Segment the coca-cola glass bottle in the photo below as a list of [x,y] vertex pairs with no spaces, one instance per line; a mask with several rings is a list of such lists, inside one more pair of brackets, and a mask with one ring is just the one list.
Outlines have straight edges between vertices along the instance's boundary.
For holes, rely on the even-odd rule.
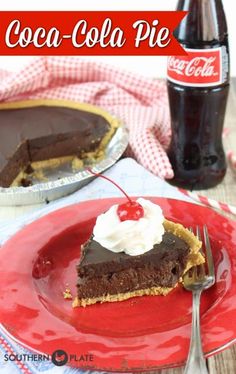
[[203,189],[213,187],[223,180],[226,170],[226,164],[222,141],[222,133],[229,87],[229,51],[226,18],[221,0],[178,0],[177,10],[189,11],[175,31],[174,35],[189,55],[183,56],[173,56],[168,58],[168,92],[171,118],[172,134],[168,155],[174,170],[175,177],[170,182],[180,187],[191,189]]

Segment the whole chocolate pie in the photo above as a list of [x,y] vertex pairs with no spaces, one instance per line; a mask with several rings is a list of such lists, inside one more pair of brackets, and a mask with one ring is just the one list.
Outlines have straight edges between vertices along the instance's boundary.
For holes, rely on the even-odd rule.
[[87,157],[96,158],[102,156],[106,145],[113,135],[115,130],[118,126],[118,122],[107,113],[96,107],[85,104],[79,104],[75,102],[56,100],[30,100],[25,102],[7,103],[0,105],[0,127],[1,131],[0,144],[0,187],[8,187],[14,185],[27,185],[27,175],[46,166],[52,166],[69,159],[74,160],[82,160]]
[[[119,223],[119,217],[114,217],[115,211],[120,207],[112,207],[106,219],[100,216],[102,222],[96,224],[93,235],[83,247],[81,257],[77,269],[78,273],[77,296],[72,306],[84,306],[96,303],[119,301],[138,296],[147,295],[166,295],[180,282],[183,275],[189,268],[204,262],[204,258],[200,252],[201,242],[188,230],[180,224],[164,219],[155,209],[161,209],[150,206],[152,203],[140,198],[138,202],[144,207],[144,216],[134,222],[127,220]],[[152,246],[151,241],[153,237],[156,242]],[[125,252],[121,251],[123,244]],[[101,228],[104,221],[104,230]],[[143,230],[142,235],[139,233]]]

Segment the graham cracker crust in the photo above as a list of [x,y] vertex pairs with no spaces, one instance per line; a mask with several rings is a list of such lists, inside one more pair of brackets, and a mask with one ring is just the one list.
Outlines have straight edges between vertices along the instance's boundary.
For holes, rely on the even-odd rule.
[[164,225],[165,230],[172,233],[178,237],[182,239],[188,244],[190,248],[190,252],[188,256],[187,263],[183,274],[185,274],[190,268],[194,266],[199,265],[205,262],[205,259],[200,250],[202,246],[202,242],[198,240],[198,238],[191,232],[181,224],[177,223],[167,220],[165,220],[163,225]]
[[52,170],[61,166],[67,163],[71,165],[71,168],[74,174],[85,167],[85,162],[89,162],[92,164],[101,160],[105,157],[105,149],[100,149],[101,145],[96,151],[84,153],[80,159],[78,156],[71,155],[73,156],[66,156],[55,158],[39,161],[29,163],[34,171],[30,175],[26,172],[27,166],[23,171],[22,169],[12,183],[10,187],[16,187],[21,185],[21,179],[28,179],[29,177],[33,177],[40,182],[48,182],[49,178],[45,177],[44,173],[45,169]]
[[149,295],[148,296],[162,295],[166,295],[174,288],[160,287],[153,287],[148,289],[136,290],[131,292],[123,293],[119,293],[115,295],[105,295],[98,297],[94,298],[78,299],[78,297],[75,298],[72,304],[73,307],[77,307],[79,306],[86,307],[87,305],[91,305],[100,302],[100,303],[109,302],[123,301],[133,297]]

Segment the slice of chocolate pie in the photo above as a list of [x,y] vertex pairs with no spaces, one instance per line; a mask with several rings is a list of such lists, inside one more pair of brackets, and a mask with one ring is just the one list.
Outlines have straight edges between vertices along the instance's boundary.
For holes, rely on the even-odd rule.
[[181,225],[164,219],[162,212],[159,206],[146,199],[139,199],[134,204],[141,206],[143,210],[143,215],[136,219],[122,219],[122,206],[113,206],[105,213],[98,217],[92,236],[83,247],[79,264],[77,268],[78,273],[77,296],[72,306],[84,306],[96,303],[119,301],[138,296],[147,295],[166,295],[180,282],[184,273],[193,266],[204,262],[204,258],[199,251],[201,247],[201,242],[188,230]]

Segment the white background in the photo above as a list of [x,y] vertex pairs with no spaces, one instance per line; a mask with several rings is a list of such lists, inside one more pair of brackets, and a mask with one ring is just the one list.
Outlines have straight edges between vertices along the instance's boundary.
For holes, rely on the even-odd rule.
[[[41,1],[14,0],[4,1],[2,0],[0,4],[0,10],[109,10],[175,10],[176,6],[177,0],[60,0],[39,0]],[[140,73],[147,76],[165,77],[166,73],[166,57],[140,56],[101,56],[88,58],[102,61]],[[236,0],[223,0],[225,10],[228,23],[228,27],[230,40],[231,66],[231,75],[236,77],[236,21],[235,17],[236,11]],[[8,68],[13,70],[20,68],[30,58],[26,57],[0,57],[0,67]]]

